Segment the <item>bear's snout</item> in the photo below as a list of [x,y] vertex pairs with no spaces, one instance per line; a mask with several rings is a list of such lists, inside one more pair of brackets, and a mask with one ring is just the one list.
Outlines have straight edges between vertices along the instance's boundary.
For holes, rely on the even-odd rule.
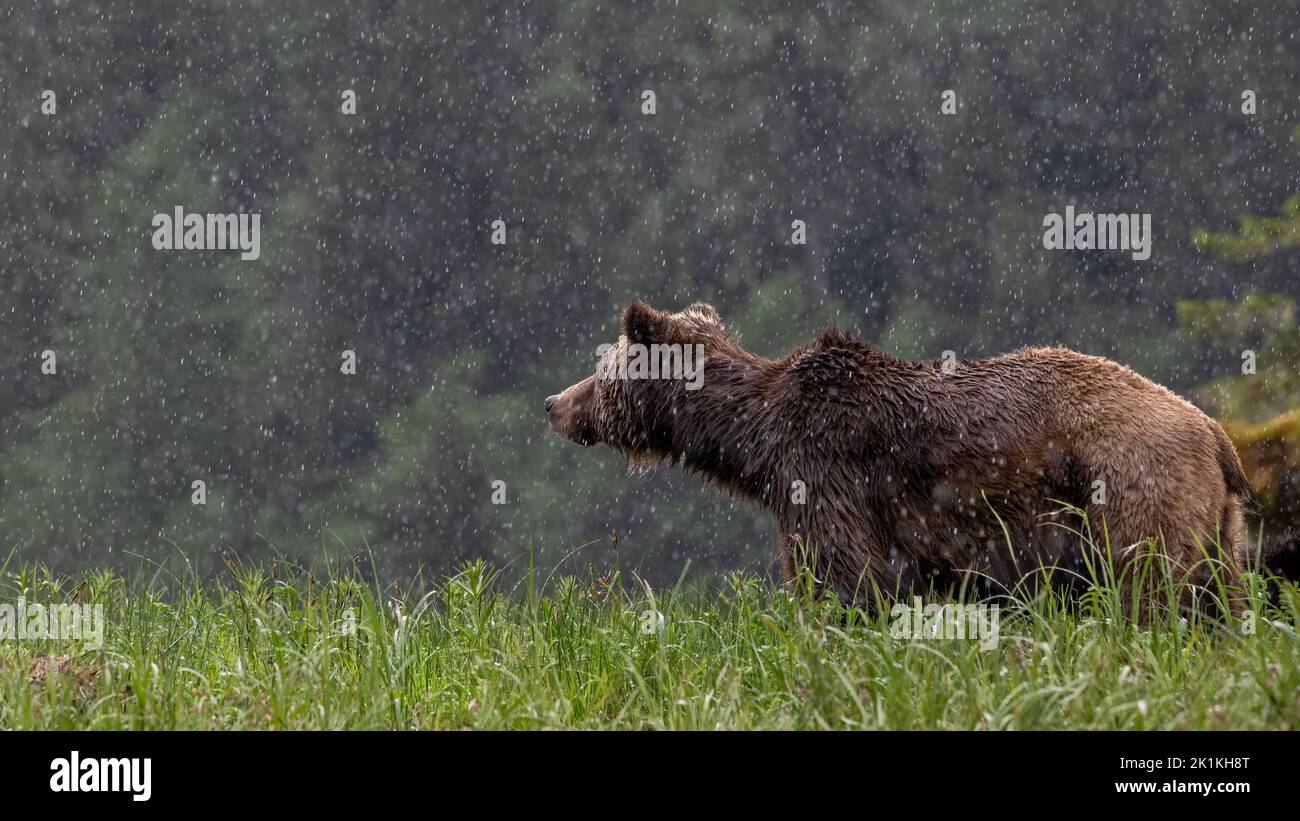
[[590,420],[590,406],[594,400],[594,377],[590,377],[557,394],[546,397],[544,401],[550,427],[553,432],[566,439],[584,445],[594,444],[597,438]]

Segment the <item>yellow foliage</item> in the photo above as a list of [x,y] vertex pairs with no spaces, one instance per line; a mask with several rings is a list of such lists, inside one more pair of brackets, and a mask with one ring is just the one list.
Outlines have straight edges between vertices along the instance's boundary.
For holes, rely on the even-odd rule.
[[1259,423],[1226,421],[1222,424],[1238,451],[1253,491],[1267,510],[1275,510],[1287,502],[1280,497],[1290,475],[1300,474],[1300,407]]

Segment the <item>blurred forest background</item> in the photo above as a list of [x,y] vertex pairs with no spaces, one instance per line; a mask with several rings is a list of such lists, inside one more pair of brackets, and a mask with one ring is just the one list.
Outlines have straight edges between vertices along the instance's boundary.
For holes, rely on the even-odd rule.
[[[561,443],[547,432],[541,399],[592,372],[597,344],[616,338],[619,307],[638,296],[663,309],[711,301],[752,350],[776,357],[834,320],[901,357],[986,356],[1027,344],[1059,343],[1126,363],[1227,420],[1276,522],[1294,514],[1300,453],[1300,343],[1295,306],[1300,294],[1300,6],[1292,2],[913,3],[358,2],[19,3],[0,13],[0,551],[70,569],[152,559],[218,568],[223,551],[247,558],[279,554],[300,562],[369,550],[386,573],[445,572],[474,556],[522,570],[533,548],[539,568],[607,568],[615,559],[659,582],[674,580],[689,560],[696,572],[768,568],[774,536],[765,515],[673,471],[631,478],[615,453]],[[1155,237],[1149,261],[1121,252],[1044,251],[1042,216],[1072,204],[1080,210],[1152,213]],[[153,250],[150,218],[180,205],[193,212],[261,212],[262,256]],[[789,244],[793,219],[807,221],[808,244]],[[357,351],[357,375],[339,372],[344,349]],[[1257,352],[1257,375],[1240,375],[1244,350]],[[41,374],[41,352],[56,351],[58,374]],[[207,505],[191,504],[192,481],[207,482]],[[957,114],[940,113],[943,90],[957,92]],[[490,244],[495,219],[507,223],[507,244]],[[57,93],[57,114],[41,113],[43,90]],[[356,115],[340,110],[346,89],[357,92]],[[495,480],[506,482],[506,505],[491,502]],[[1257,113],[1241,112],[1245,89],[1256,93]],[[642,113],[643,91],[656,92],[656,113]]]

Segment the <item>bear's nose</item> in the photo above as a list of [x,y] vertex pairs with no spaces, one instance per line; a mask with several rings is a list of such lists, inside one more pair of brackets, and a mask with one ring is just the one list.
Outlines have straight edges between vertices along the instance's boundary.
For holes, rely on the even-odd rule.
[[557,399],[558,399],[558,395],[552,395],[545,398],[545,408],[548,413],[551,411]]

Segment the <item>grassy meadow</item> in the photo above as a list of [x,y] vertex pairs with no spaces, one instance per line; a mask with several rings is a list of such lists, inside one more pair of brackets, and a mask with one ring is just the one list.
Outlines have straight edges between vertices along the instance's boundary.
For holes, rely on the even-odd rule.
[[232,564],[222,578],[204,583],[159,571],[129,579],[106,571],[74,580],[56,578],[40,567],[2,568],[0,603],[68,602],[103,607],[102,646],[58,639],[0,641],[0,727],[24,729],[530,729],[553,728],[682,729],[1103,729],[1300,728],[1300,641],[1295,630],[1300,595],[1288,588],[1275,608],[1257,591],[1242,619],[1199,613],[1136,620],[1118,585],[1100,582],[1082,597],[1067,600],[1048,593],[1000,599],[997,644],[962,638],[897,638],[892,612],[873,615],[739,574],[704,588],[651,589],[628,573],[585,578],[529,575],[510,586],[485,563],[472,563],[451,578],[409,588],[364,581],[353,567],[317,573],[275,563],[262,568]]

